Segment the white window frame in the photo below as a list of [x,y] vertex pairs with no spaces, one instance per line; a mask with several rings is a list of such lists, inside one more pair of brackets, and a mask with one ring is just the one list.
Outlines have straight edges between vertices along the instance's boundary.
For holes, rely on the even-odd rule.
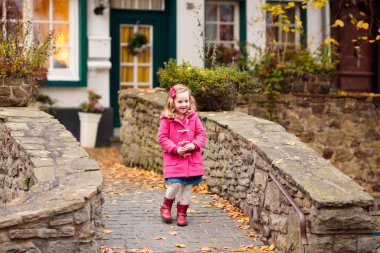
[[[216,1],[206,0],[205,4],[207,5],[208,4],[217,5],[217,17],[216,21],[207,21],[205,18],[205,25],[210,24],[215,25],[216,23],[217,27],[217,40],[211,40],[206,37],[207,43],[209,44],[224,45],[228,45],[233,44],[235,48],[239,48],[237,41],[241,40],[240,39],[240,8],[238,2],[228,1]],[[220,10],[219,6],[222,5],[233,5],[234,7],[234,20],[231,22],[221,22],[220,19]],[[220,38],[220,25],[224,25],[222,24],[227,24],[231,25],[231,23],[234,27],[233,31],[234,33],[234,37],[232,41],[221,41]]]
[[[53,56],[49,56],[49,68],[47,77],[48,81],[80,81],[79,70],[79,17],[78,12],[79,4],[77,0],[69,0],[69,39],[70,37],[69,46],[69,68],[63,69],[53,68]],[[52,30],[53,24],[53,11],[51,7],[53,0],[49,0],[49,22],[36,20],[31,19],[31,10],[33,10],[33,0],[27,0],[26,11],[24,11],[29,19],[34,23],[49,23],[50,30]],[[54,21],[54,24],[59,24],[61,21]],[[67,24],[67,21],[62,21],[63,24]],[[54,35],[57,36],[57,34]]]
[[[138,32],[139,27],[150,27],[150,39],[148,44],[146,44],[150,51],[150,63],[144,63],[138,62],[138,55],[133,55],[133,62],[129,63],[122,63],[122,47],[128,46],[128,42],[120,42],[119,51],[119,57],[120,55],[119,61],[120,65],[119,74],[119,82],[120,88],[125,87],[134,88],[138,88],[141,86],[149,86],[149,88],[153,88],[153,31],[153,25],[138,25],[120,24],[120,35],[122,32],[122,27],[133,27],[133,31],[134,33]],[[138,67],[150,67],[150,73],[149,82],[138,82]],[[122,70],[121,72],[122,67],[133,67],[133,82],[121,82],[122,74]]]
[[[295,44],[289,42],[287,46],[293,46],[298,49],[301,45],[301,34],[297,31],[295,31]],[[301,4],[299,4],[296,0],[295,3],[295,16],[299,18],[301,21]],[[282,36],[284,32],[279,29],[278,39],[277,43],[279,46],[283,46],[282,40]],[[286,6],[288,2],[275,1],[271,1],[267,3],[271,5],[276,5],[281,4],[279,5]],[[266,29],[272,29],[279,26],[266,22]],[[295,22],[294,24],[290,24],[288,25],[290,29],[298,27],[297,26]],[[281,16],[279,16],[279,23],[283,24]],[[268,38],[266,38],[267,43],[266,44],[268,43]],[[266,19],[267,21],[267,16]]]

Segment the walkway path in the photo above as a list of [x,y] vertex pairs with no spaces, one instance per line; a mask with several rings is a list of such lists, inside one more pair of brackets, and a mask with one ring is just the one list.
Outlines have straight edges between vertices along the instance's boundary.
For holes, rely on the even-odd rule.
[[[104,248],[102,252],[202,252],[228,252],[238,248],[243,249],[242,245],[254,245],[259,246],[263,244],[247,234],[254,235],[245,227],[244,219],[238,220],[230,218],[227,212],[210,204],[215,202],[213,195],[194,192],[188,215],[189,226],[180,227],[175,224],[164,224],[159,215],[159,208],[165,191],[162,187],[162,179],[154,173],[123,167],[118,162],[119,158],[117,151],[110,149],[97,149],[95,150],[88,150],[91,155],[101,165],[105,178],[103,214],[104,226],[102,244]],[[175,207],[172,213],[175,214]]]

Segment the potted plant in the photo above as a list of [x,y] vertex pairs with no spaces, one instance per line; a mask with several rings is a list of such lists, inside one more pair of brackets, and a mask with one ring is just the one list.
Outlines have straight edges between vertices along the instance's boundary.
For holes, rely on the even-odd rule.
[[54,44],[53,32],[48,33],[47,37],[41,38],[37,38],[37,34],[32,34],[33,28],[31,22],[23,19],[22,14],[17,10],[15,1],[8,1],[5,10],[2,9],[3,5],[0,6],[0,10],[3,16],[0,22],[0,87],[0,106],[26,106],[35,94],[41,82],[47,79],[47,71],[45,64],[51,54],[53,54]]
[[97,94],[91,90],[88,90],[88,101],[81,103],[80,107],[82,111],[78,113],[80,121],[80,142],[83,147],[91,148],[95,147],[98,127],[99,122],[101,118],[104,107],[97,101],[102,97],[98,94]]
[[183,84],[189,87],[197,101],[199,111],[200,110],[210,111],[231,110],[236,106],[238,94],[249,95],[258,92],[260,89],[259,84],[255,78],[248,72],[239,70],[232,66],[221,66],[213,68],[207,68],[205,69],[193,66],[187,62],[178,65],[174,59],[170,59],[168,62],[164,63],[164,68],[159,69],[157,73],[158,75],[161,87],[168,89],[173,86],[179,83]]

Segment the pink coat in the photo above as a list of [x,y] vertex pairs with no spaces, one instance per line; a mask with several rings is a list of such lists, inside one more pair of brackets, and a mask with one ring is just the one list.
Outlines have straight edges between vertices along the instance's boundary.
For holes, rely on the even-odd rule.
[[[176,118],[171,119],[163,115],[161,117],[161,121],[157,136],[159,144],[161,145],[164,151],[163,156],[164,172],[163,174],[164,178],[179,177],[186,177],[199,176],[204,174],[202,154],[201,153],[201,149],[206,140],[206,132],[198,116],[195,112],[192,112],[182,121]],[[189,156],[184,157],[176,153],[177,148],[186,144],[185,141],[189,141],[186,143],[193,143],[196,148]]]

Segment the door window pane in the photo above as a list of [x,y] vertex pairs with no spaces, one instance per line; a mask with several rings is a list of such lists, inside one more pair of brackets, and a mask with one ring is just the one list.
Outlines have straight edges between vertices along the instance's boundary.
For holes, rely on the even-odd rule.
[[122,67],[121,70],[121,82],[133,82],[133,67]]
[[121,28],[121,32],[120,39],[121,37],[121,42],[125,43],[129,43],[128,42],[132,36],[133,34],[133,27],[123,27]]
[[215,24],[207,24],[206,26],[206,30],[205,32],[207,39],[213,41],[218,39],[217,36],[217,25]]
[[150,53],[150,48],[148,47],[144,49],[143,52],[138,55],[138,62],[141,63],[150,63],[151,58]]
[[234,9],[232,5],[221,5],[220,8],[220,21],[228,21],[232,22],[234,21],[233,17],[234,11]]
[[206,5],[206,12],[205,10],[206,16],[206,20],[209,21],[217,21],[217,5],[207,4]]
[[68,0],[53,0],[53,20],[60,21],[69,21],[69,4]]
[[63,24],[54,24],[53,26],[54,34],[56,38],[56,45],[69,45],[70,38],[69,31],[69,25]]
[[138,82],[149,82],[150,80],[150,68],[148,67],[139,67],[138,70]]
[[33,0],[33,7],[32,18],[35,20],[49,20],[49,6],[50,8],[49,0]]
[[122,47],[121,54],[121,62],[124,63],[132,63],[133,61],[133,54],[131,53],[130,52],[127,47]]
[[220,28],[220,40],[223,41],[230,41],[234,40],[233,31],[233,25],[221,25]]
[[69,49],[67,48],[57,48],[57,52],[53,57],[53,68],[61,69],[62,68],[69,68],[69,59],[70,61],[69,53]]

